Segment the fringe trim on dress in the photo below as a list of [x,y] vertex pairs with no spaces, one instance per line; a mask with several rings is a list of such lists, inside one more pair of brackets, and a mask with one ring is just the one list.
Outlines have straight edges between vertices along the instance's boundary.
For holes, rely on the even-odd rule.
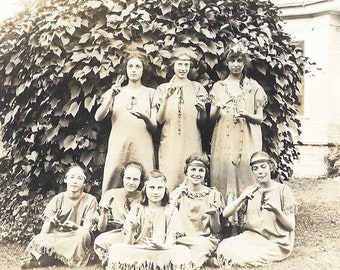
[[186,270],[193,269],[191,263],[187,264],[175,265],[173,263],[169,262],[162,265],[157,264],[151,261],[145,261],[141,263],[137,262],[133,263],[128,263],[116,262],[112,263],[108,266],[107,266],[106,270]]
[[[67,258],[55,252],[53,248],[48,248],[40,246],[36,244],[32,244],[34,245],[31,245],[30,250],[33,250],[37,252],[42,255],[46,255],[54,258],[60,261],[66,265],[71,266],[84,266],[87,264],[89,256],[90,256],[90,252],[87,253],[80,262],[76,263],[74,262],[73,258]],[[31,253],[33,252],[30,252],[33,257],[36,257]],[[36,258],[34,259],[38,259],[40,258]],[[86,258],[87,256],[87,260]],[[85,261],[85,265],[84,263]]]

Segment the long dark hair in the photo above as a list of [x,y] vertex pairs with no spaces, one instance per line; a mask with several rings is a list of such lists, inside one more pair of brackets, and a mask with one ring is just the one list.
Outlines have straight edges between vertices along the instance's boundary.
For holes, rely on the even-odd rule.
[[165,184],[165,192],[163,197],[161,201],[161,205],[164,206],[165,206],[170,203],[169,202],[170,198],[168,189],[166,185],[166,179],[165,175],[158,170],[155,170],[151,171],[147,180],[146,179],[146,184],[143,188],[141,192],[142,199],[141,200],[140,204],[146,206],[148,205],[148,198],[146,194],[146,191],[147,181],[151,179],[156,179],[161,178],[161,180],[163,180]]
[[[243,87],[244,79],[246,78],[247,74],[247,70],[250,66],[250,57],[248,51],[249,42],[246,38],[242,38],[238,40],[235,40],[227,46],[225,52],[223,56],[226,60],[226,66],[228,67],[228,63],[229,61],[233,61],[240,57],[241,57],[242,61],[243,61],[244,67],[242,71],[242,76],[240,82],[240,87]],[[229,77],[230,72],[228,68],[228,75]]]
[[144,85],[147,80],[147,76],[149,68],[146,54],[136,50],[137,51],[130,51],[126,53],[123,63],[124,70],[123,73],[125,74],[126,78],[126,82],[128,82],[128,78],[126,70],[127,70],[127,65],[129,61],[130,60],[134,58],[140,60],[143,66],[143,72],[141,80],[142,84]]

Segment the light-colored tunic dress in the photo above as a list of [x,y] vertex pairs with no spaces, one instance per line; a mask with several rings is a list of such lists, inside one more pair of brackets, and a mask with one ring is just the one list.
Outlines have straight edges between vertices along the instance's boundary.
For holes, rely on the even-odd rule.
[[[210,188],[206,187],[204,191],[199,193],[183,192],[182,188],[178,188],[173,191],[170,196],[172,204],[176,205],[179,209],[179,212],[184,230],[186,236],[178,238],[178,243],[185,245],[190,249],[190,254],[194,267],[200,268],[209,258],[216,249],[220,239],[219,234],[211,231],[210,216],[204,212],[213,207],[217,208],[219,213],[224,206],[223,200],[221,194],[214,188]],[[219,215],[217,215],[217,223],[219,223]]]
[[113,244],[118,243],[122,243],[124,240],[123,225],[130,209],[140,201],[141,195],[140,191],[136,191],[133,197],[127,197],[126,194],[127,194],[124,188],[119,188],[113,189],[107,191],[102,198],[99,204],[100,209],[102,202],[110,202],[109,206],[108,221],[107,228],[106,232],[102,233],[96,237],[94,244],[94,250],[103,264],[108,260],[108,253],[109,247]]
[[107,269],[148,269],[152,270],[191,269],[189,251],[187,247],[180,245],[175,245],[171,248],[162,250],[150,248],[147,248],[143,241],[149,238],[157,239],[164,243],[168,235],[176,238],[184,233],[178,211],[175,207],[168,205],[153,214],[147,207],[140,205],[136,205],[131,210],[126,220],[124,227],[126,233],[132,229],[130,220],[134,220],[137,218],[140,224],[137,229],[134,236],[135,241],[134,244],[116,244],[111,246],[109,250],[109,260]]
[[241,94],[237,96],[233,96],[228,90],[228,84],[224,81],[220,81],[215,83],[210,93],[214,104],[222,106],[220,118],[216,121],[212,137],[211,152],[211,172],[210,176],[211,182],[211,186],[215,186],[224,196],[232,196],[231,200],[235,199],[248,186],[255,183],[249,164],[250,157],[254,152],[262,150],[262,138],[261,125],[250,123],[243,118],[236,120],[233,116],[239,110],[244,110],[250,114],[254,114],[256,109],[264,107],[267,102],[267,97],[262,87],[254,80],[245,78]]
[[78,229],[67,231],[59,226],[55,226],[50,233],[41,233],[35,236],[29,244],[25,252],[26,257],[33,257],[37,259],[37,255],[47,255],[55,258],[70,266],[85,266],[88,262],[92,246],[91,239],[91,229],[95,223],[98,217],[97,210],[97,201],[95,197],[84,192],[76,205],[73,205],[64,192],[53,197],[46,207],[43,216],[48,220],[54,216],[58,210],[62,211],[59,219],[60,223],[70,220],[79,225],[84,225]]
[[[281,261],[288,257],[293,248],[295,232],[293,231],[289,232],[279,223],[274,213],[267,210],[261,209],[261,203],[268,202],[275,205],[280,206],[282,211],[287,215],[295,213],[297,208],[296,202],[290,187],[282,184],[279,184],[272,189],[261,193],[261,189],[254,193],[254,198],[248,201],[248,205],[242,207],[246,212],[245,223],[244,225],[245,231],[239,235],[225,239],[220,243],[217,250],[217,254],[220,266],[227,268],[231,266],[259,266],[269,264],[275,261]],[[248,189],[253,190],[255,186],[253,186]]]
[[[169,97],[165,115],[165,120],[162,126],[159,150],[159,169],[167,177],[167,186],[170,192],[179,185],[185,176],[183,170],[186,158],[195,153],[202,154],[202,141],[199,127],[197,125],[197,116],[198,112],[195,106],[198,98],[205,99],[207,96],[207,92],[202,84],[194,81],[190,81],[180,89],[178,89]],[[162,84],[157,89],[157,96],[162,102],[166,94],[168,88],[172,86],[172,78],[169,83]]]
[[154,155],[154,149],[152,135],[147,129],[144,121],[138,118],[130,113],[131,110],[145,111],[150,117],[152,108],[155,107],[154,100],[154,89],[145,87],[140,91],[136,92],[136,94],[132,95],[123,90],[116,96],[113,104],[111,121],[112,127],[109,138],[107,155],[106,157],[104,171],[104,177],[102,187],[102,195],[108,190],[113,188],[122,187],[122,183],[120,173],[123,165],[129,161],[136,161],[142,163],[147,172],[151,171],[154,167],[155,162]]

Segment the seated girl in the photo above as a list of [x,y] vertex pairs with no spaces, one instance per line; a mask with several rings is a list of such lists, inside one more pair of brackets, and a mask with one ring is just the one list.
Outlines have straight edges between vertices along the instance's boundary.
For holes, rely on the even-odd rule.
[[121,175],[123,184],[123,188],[117,188],[108,190],[104,195],[99,204],[100,214],[98,225],[98,230],[103,233],[96,237],[94,244],[94,249],[102,263],[102,265],[106,265],[107,261],[108,250],[111,245],[115,243],[122,243],[124,239],[124,236],[122,232],[122,228],[127,215],[130,210],[141,198],[141,193],[139,190],[143,187],[145,174],[142,164],[132,161],[125,164],[121,172]]
[[204,185],[209,175],[209,162],[207,156],[195,154],[187,157],[184,172],[186,177],[183,183],[170,194],[172,204],[178,207],[181,219],[186,236],[178,239],[178,243],[183,244],[189,247],[191,254],[191,259],[195,268],[200,268],[209,258],[213,259],[212,255],[216,249],[219,242],[220,224],[220,220],[219,216],[224,205],[221,194],[214,188],[210,188]]
[[148,269],[152,270],[175,269],[185,269],[190,266],[189,255],[189,251],[187,247],[179,245],[175,245],[176,239],[183,232],[178,211],[176,208],[168,204],[169,200],[165,176],[160,172],[155,170],[150,173],[150,178],[145,182],[145,186],[142,191],[142,200],[140,204],[134,206],[129,213],[124,226],[125,237],[124,244],[115,244],[110,247],[109,252],[109,259],[107,269]]
[[83,169],[78,165],[74,165],[69,168],[66,174],[64,181],[67,185],[67,190],[55,196],[48,204],[43,214],[45,220],[41,232],[32,239],[25,252],[25,259],[22,264],[22,269],[25,269],[53,264],[58,260],[69,266],[85,266],[88,262],[92,245],[91,232],[94,224],[98,218],[97,213],[97,201],[95,197],[87,193],[83,192],[86,176]]
[[239,209],[245,214],[244,223],[244,232],[239,235],[223,240],[218,247],[217,254],[220,267],[226,269],[232,266],[250,267],[259,266],[286,259],[292,251],[294,242],[295,219],[296,203],[291,189],[287,186],[271,179],[271,175],[275,168],[275,163],[267,153],[260,151],[252,155],[250,161],[251,170],[257,181],[257,185],[250,186],[235,200],[226,207],[223,212],[223,216],[228,217]]

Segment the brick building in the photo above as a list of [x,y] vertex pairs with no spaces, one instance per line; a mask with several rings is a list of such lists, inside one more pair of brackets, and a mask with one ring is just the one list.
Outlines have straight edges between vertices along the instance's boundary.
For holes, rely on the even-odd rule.
[[305,55],[309,57],[311,61],[316,62],[320,70],[313,72],[313,76],[309,74],[305,74],[304,83],[301,88],[301,92],[302,104],[299,117],[302,124],[302,134],[299,139],[304,145],[298,148],[301,154],[299,161],[296,162],[294,170],[296,176],[312,177],[324,177],[327,173],[327,169],[325,163],[325,158],[334,145],[340,145],[340,0],[325,0],[321,1],[313,0],[300,1],[286,0],[273,0],[273,3],[280,7],[282,17],[285,23],[283,27],[304,50]]

